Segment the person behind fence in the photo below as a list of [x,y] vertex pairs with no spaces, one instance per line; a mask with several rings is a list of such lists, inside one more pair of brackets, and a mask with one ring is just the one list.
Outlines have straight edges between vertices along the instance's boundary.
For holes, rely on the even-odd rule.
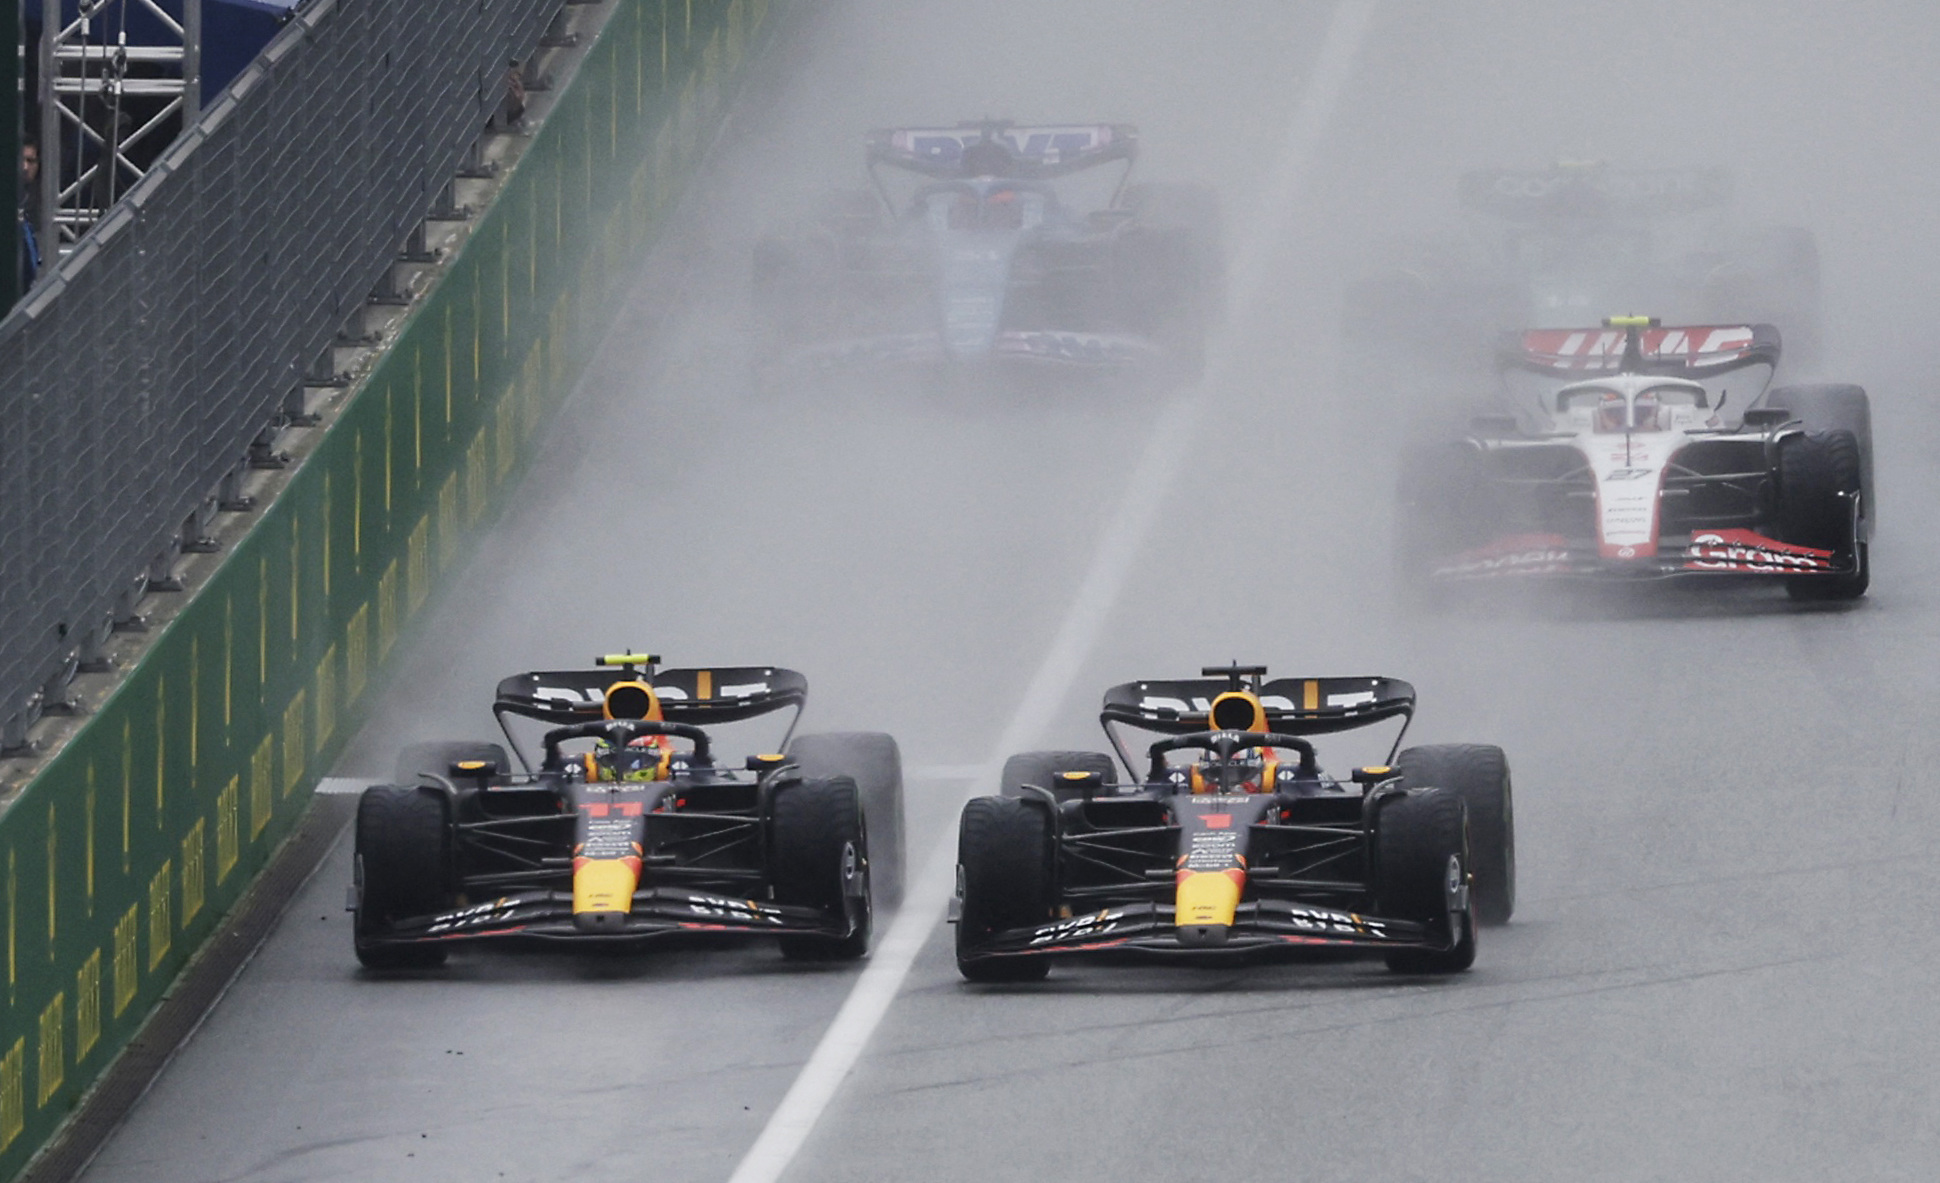
[[520,128],[526,107],[527,95],[523,65],[518,58],[509,59],[505,79],[506,90],[500,107],[499,118],[500,126],[508,130]]
[[21,152],[18,213],[20,242],[19,264],[20,270],[19,290],[23,292],[32,284],[40,268],[41,260],[38,239],[40,165],[38,146],[33,140],[23,143]]

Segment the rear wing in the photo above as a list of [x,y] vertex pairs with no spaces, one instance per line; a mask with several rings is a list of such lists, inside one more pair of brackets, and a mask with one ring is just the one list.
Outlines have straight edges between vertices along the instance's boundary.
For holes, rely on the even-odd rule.
[[1555,218],[1648,218],[1692,214],[1723,207],[1732,199],[1730,174],[1718,169],[1676,169],[1616,170],[1589,163],[1541,170],[1474,170],[1461,175],[1458,185],[1463,208],[1512,221],[1532,221]]
[[1137,132],[1134,126],[1121,124],[1020,126],[997,122],[963,124],[953,128],[899,128],[870,131],[866,138],[868,165],[884,164],[936,177],[959,177],[966,148],[984,141],[1000,143],[1008,151],[1015,166],[1008,171],[1021,180],[1059,176],[1116,160],[1132,161],[1137,155]]
[[501,718],[508,713],[546,723],[567,724],[602,719],[607,688],[618,682],[647,681],[658,698],[665,721],[701,725],[724,724],[756,717],[789,707],[803,708],[807,695],[807,678],[798,672],[777,667],[720,667],[658,670],[647,666],[644,670],[620,668],[522,673],[500,681],[492,710]]
[[1498,366],[1571,379],[1607,373],[1628,372],[1701,379],[1758,364],[1776,368],[1782,350],[1779,330],[1770,324],[1651,327],[1635,330],[1637,350],[1626,366],[1627,327],[1615,323],[1601,328],[1531,330],[1505,337],[1498,355]]
[[[1395,717],[1411,718],[1416,700],[1414,688],[1407,682],[1387,677],[1331,677],[1323,678],[1282,678],[1260,683],[1255,690],[1270,730],[1293,735],[1316,735],[1355,729]],[[1211,730],[1211,701],[1235,687],[1228,677],[1131,682],[1112,687],[1105,694],[1100,721],[1108,726],[1114,721],[1161,734],[1176,735]]]

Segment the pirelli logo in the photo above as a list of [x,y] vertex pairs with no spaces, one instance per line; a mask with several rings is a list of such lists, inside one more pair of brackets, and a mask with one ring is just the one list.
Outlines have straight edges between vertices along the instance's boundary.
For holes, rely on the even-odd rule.
[[368,676],[370,607],[367,603],[360,606],[350,619],[346,628],[345,651],[346,658],[345,697],[347,702],[356,702],[365,690]]
[[234,869],[239,859],[239,776],[232,776],[218,795],[216,811],[216,876],[218,884],[222,883],[230,871]]
[[80,1063],[99,1041],[102,1028],[101,1010],[102,1002],[102,950],[94,949],[76,973],[75,1025],[76,1033],[75,1062]]
[[405,576],[405,600],[407,613],[415,613],[425,602],[430,588],[429,549],[430,516],[428,515],[420,519],[407,538]]
[[543,389],[543,352],[539,344],[535,343],[529,351],[521,369],[521,373],[515,389],[526,396],[523,400],[525,411],[525,420],[522,425],[523,432],[529,435],[537,425],[538,411],[540,404],[539,394]]
[[173,925],[171,908],[173,869],[172,860],[165,860],[159,870],[151,880],[148,889],[148,913],[149,947],[148,968],[151,972],[159,967],[171,947]]
[[204,904],[206,879],[205,846],[206,824],[199,818],[181,841],[181,924],[185,926],[199,913]]
[[458,504],[459,492],[459,473],[455,469],[440,488],[437,510],[437,557],[440,570],[449,565],[457,553],[459,526]]
[[65,994],[58,991],[40,1014],[38,1028],[38,1077],[37,1105],[44,1108],[55,1096],[64,1081],[65,1053],[64,1043],[65,1021]]
[[273,736],[265,735],[252,756],[250,775],[251,805],[251,840],[260,835],[270,820],[274,803],[274,753]]
[[394,559],[386,568],[378,582],[376,593],[377,623],[377,659],[380,661],[387,657],[397,638],[399,620],[398,611],[398,563]]
[[283,792],[287,795],[302,780],[307,758],[307,733],[306,720],[308,704],[306,690],[299,689],[285,709],[282,728]]
[[24,1068],[25,1038],[17,1038],[0,1061],[0,1151],[6,1150],[24,1129]]
[[336,645],[332,644],[323,655],[315,672],[316,698],[316,735],[319,746],[326,743],[335,730],[338,698],[337,674],[338,654]]
[[464,466],[466,480],[465,501],[465,522],[467,526],[475,525],[481,518],[490,489],[489,446],[490,426],[481,426],[467,450]]
[[515,433],[519,400],[515,397],[502,398],[496,412],[496,426],[495,431],[496,453],[495,480],[500,483],[509,475],[516,459],[516,447],[517,437]]
[[114,928],[113,970],[114,1014],[118,1018],[133,1001],[138,991],[139,983],[138,941],[139,905],[132,903]]

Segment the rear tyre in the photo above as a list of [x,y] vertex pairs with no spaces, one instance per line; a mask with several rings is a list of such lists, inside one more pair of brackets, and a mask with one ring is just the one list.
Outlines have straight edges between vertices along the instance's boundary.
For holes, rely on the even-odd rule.
[[1024,784],[1050,789],[1059,802],[1083,798],[1082,788],[1069,786],[1061,775],[1067,772],[1099,773],[1103,787],[1117,785],[1115,764],[1110,757],[1102,753],[1083,751],[1039,751],[1016,754],[1007,760],[1000,778],[1000,796],[1007,798],[1024,797]]
[[447,800],[443,792],[429,788],[374,786],[361,794],[355,820],[353,866],[356,905],[353,915],[354,948],[359,961],[368,968],[389,970],[437,967],[446,960],[446,947],[437,944],[385,945],[377,942],[397,921],[431,915],[450,906],[451,831]]
[[1501,748],[1491,745],[1451,744],[1418,746],[1401,751],[1395,763],[1408,787],[1438,787],[1456,794],[1467,807],[1474,912],[1482,925],[1506,925],[1513,915],[1516,892],[1516,868],[1512,784],[1507,757]]
[[510,771],[511,767],[506,749],[498,743],[482,741],[435,741],[409,745],[402,750],[396,763],[394,780],[399,786],[417,785],[421,774],[427,773],[450,779],[452,765],[461,761],[482,760],[494,763],[502,776]]
[[780,788],[774,798],[770,832],[773,883],[777,903],[810,907],[847,917],[851,930],[848,936],[795,935],[780,937],[781,953],[791,960],[855,960],[865,955],[870,944],[872,917],[867,878],[866,841],[860,793],[854,780],[847,776],[803,780]]
[[1433,577],[1434,570],[1450,558],[1482,542],[1494,524],[1486,498],[1487,488],[1479,454],[1466,444],[1441,442],[1412,446],[1404,455],[1397,484],[1392,570],[1400,604],[1422,612],[1439,606],[1443,599]]
[[1174,182],[1146,182],[1127,186],[1122,204],[1136,214],[1139,222],[1149,227],[1181,230],[1191,236],[1193,278],[1207,317],[1215,317],[1223,310],[1225,281],[1223,218],[1218,192],[1208,185]]
[[1468,970],[1476,955],[1476,921],[1472,899],[1467,908],[1450,908],[1450,886],[1467,876],[1469,862],[1465,806],[1456,794],[1442,788],[1408,791],[1381,804],[1375,843],[1381,909],[1387,914],[1433,927],[1451,925],[1454,937],[1452,947],[1443,950],[1415,949],[1395,951],[1386,957],[1386,965],[1394,972],[1412,974],[1446,974]]
[[1857,571],[1845,576],[1799,576],[1787,580],[1788,593],[1797,601],[1842,601],[1864,596],[1871,580],[1866,542],[1854,533],[1852,515],[1852,499],[1860,494],[1863,478],[1863,462],[1858,441],[1850,430],[1790,435],[1778,443],[1778,524],[1781,537],[1786,542],[1832,551],[1837,558],[1857,562]]
[[808,780],[847,775],[856,782],[863,810],[871,891],[876,902],[892,909],[901,903],[906,881],[905,809],[900,752],[894,738],[884,733],[854,732],[801,735],[789,744],[787,753]]
[[1714,271],[1706,287],[1707,317],[1717,318],[1712,323],[1774,323],[1783,333],[1786,359],[1794,367],[1815,365],[1819,359],[1822,336],[1821,263],[1815,236],[1803,227],[1771,226],[1756,228],[1737,236],[1722,266]]
[[957,965],[964,979],[982,983],[1041,981],[1049,972],[1049,960],[1039,957],[974,958],[973,951],[999,931],[1043,923],[1049,918],[1053,899],[1051,826],[1046,810],[1018,798],[985,796],[972,799],[965,807],[960,821],[958,873],[962,907],[956,934]]
[[1224,312],[1225,288],[1223,221],[1217,192],[1209,186],[1188,183],[1150,182],[1127,186],[1121,205],[1135,214],[1135,222],[1121,241],[1118,264],[1130,286],[1134,322],[1170,352],[1175,378],[1190,382],[1203,374],[1208,327]]

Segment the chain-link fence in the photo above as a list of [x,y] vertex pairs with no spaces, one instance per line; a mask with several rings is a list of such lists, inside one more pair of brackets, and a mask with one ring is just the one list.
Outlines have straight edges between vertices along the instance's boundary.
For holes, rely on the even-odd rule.
[[114,211],[0,323],[0,742],[15,744],[153,579],[160,579],[251,453],[300,401],[303,385],[444,189],[503,100],[509,60],[528,56],[563,0],[313,0]]

